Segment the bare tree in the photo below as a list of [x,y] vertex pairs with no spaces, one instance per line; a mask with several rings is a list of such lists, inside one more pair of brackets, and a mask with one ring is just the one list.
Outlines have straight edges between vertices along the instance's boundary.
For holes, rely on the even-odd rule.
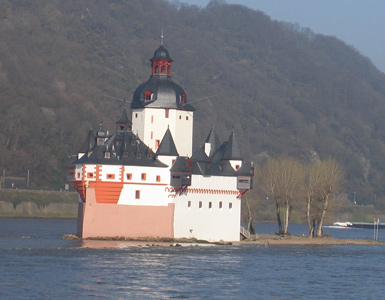
[[318,197],[317,190],[320,184],[321,179],[320,172],[319,164],[318,162],[308,166],[304,182],[304,194],[306,202],[306,212],[307,220],[309,231],[309,237],[314,237],[315,229],[315,224],[317,219],[316,216],[319,215],[315,205],[314,206],[315,200]]
[[[289,224],[291,211],[293,207],[293,202],[299,198],[298,192],[304,179],[304,169],[300,162],[293,158],[284,156],[276,159],[271,159],[267,162],[262,171],[262,181],[264,186],[265,192],[275,200],[277,220],[279,229],[279,234],[285,235],[289,234],[288,228]],[[282,227],[281,212],[281,207],[285,207],[284,216],[284,227]]]
[[341,167],[334,159],[327,159],[327,160],[309,165],[307,169],[307,172],[304,183],[305,187],[306,211],[307,219],[309,230],[309,237],[322,236],[322,229],[326,213],[331,207],[331,201],[335,198],[344,178],[343,172]]
[[320,213],[316,236],[322,236],[322,227],[324,222],[325,214],[331,207],[330,203],[337,194],[340,187],[341,187],[344,177],[342,168],[335,160],[331,159],[327,159],[319,164],[320,178],[319,187],[317,188],[318,198],[318,206],[320,209]]

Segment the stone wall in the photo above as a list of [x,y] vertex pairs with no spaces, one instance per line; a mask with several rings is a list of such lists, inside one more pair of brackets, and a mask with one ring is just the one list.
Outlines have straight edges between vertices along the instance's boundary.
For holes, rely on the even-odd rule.
[[13,203],[5,201],[0,201],[0,216],[15,217],[46,217],[77,218],[78,203],[50,203],[46,205],[39,207],[36,203],[32,202],[22,202],[14,207]]

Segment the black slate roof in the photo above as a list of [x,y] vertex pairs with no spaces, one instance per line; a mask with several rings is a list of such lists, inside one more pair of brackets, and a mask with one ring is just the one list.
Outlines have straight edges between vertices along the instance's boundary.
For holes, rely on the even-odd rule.
[[176,148],[172,135],[169,129],[170,128],[168,128],[165,133],[160,144],[158,149],[157,150],[156,155],[174,156],[178,156],[179,155]]
[[95,136],[94,132],[90,129],[85,140],[84,141],[79,150],[79,153],[85,153],[92,149],[94,147],[95,143]]
[[[213,127],[205,141],[205,143],[210,143],[212,148],[208,157],[204,150],[204,146],[200,146],[193,154],[188,162],[191,166],[191,174],[198,174],[206,176],[236,176],[240,175],[247,176],[252,176],[253,172],[253,166],[251,162],[243,163],[240,169],[236,170],[230,165],[230,160],[242,160],[238,144],[235,138],[234,130],[232,130],[229,139],[221,145]],[[171,169],[172,172],[188,172],[181,158],[178,158]],[[184,158],[185,161],[188,158]]]
[[222,159],[227,160],[242,160],[242,157],[240,149],[235,137],[235,135],[234,128],[231,132],[230,136],[226,145],[224,153]]
[[167,49],[165,48],[163,44],[161,44],[157,50],[155,50],[154,54],[151,60],[157,59],[161,59],[172,60]]
[[[81,152],[86,154],[74,162],[74,164],[96,164],[119,165],[149,166],[160,167],[167,167],[167,165],[157,160],[154,152],[137,137],[130,129],[130,127],[124,127],[124,131],[117,127],[117,131],[113,135],[106,137],[101,129],[98,132],[99,136],[92,135],[89,133],[88,137],[93,139],[93,146],[88,148],[87,151]],[[124,109],[121,119],[117,123],[118,125],[121,120],[121,124],[132,124],[128,119]],[[95,140],[101,137],[106,139],[103,144],[98,145]]]
[[216,133],[213,125],[209,133],[209,134],[206,139],[205,143],[210,143],[211,145],[211,147],[210,152],[208,156],[211,157],[213,157],[214,153],[218,150],[221,144],[219,138]]
[[131,129],[132,122],[128,119],[127,113],[125,108],[124,107],[122,114],[120,118],[116,123],[118,125],[129,125]]
[[[155,76],[151,75],[148,81],[141,84],[135,91],[133,96],[133,100],[131,104],[131,108],[142,108],[146,107],[161,108],[170,108],[186,110],[191,111],[195,110],[191,105],[187,103],[187,96],[185,96],[185,103],[181,103],[181,97],[186,94],[183,89],[176,83],[172,80],[170,76]],[[149,91],[153,94],[152,96],[152,100],[145,100],[145,91]]]

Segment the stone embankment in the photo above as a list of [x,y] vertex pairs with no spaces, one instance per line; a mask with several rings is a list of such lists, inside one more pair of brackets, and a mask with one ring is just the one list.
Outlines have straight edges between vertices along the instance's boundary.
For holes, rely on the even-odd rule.
[[30,190],[2,189],[0,191],[0,216],[5,217],[30,217],[63,218],[76,218],[78,205],[77,202],[77,194],[70,192],[63,192]]

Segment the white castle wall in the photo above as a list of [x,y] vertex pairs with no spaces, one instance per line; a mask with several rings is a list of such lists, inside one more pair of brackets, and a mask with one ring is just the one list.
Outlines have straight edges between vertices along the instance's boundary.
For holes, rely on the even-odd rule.
[[[124,185],[119,200],[118,204],[152,206],[166,206],[173,201],[165,192],[165,187],[169,185],[170,177],[169,169],[167,168],[144,167],[136,166],[124,166],[124,173],[132,174],[132,179],[130,180],[124,177]],[[137,200],[136,195],[137,191],[139,191],[140,196]],[[145,174],[145,179],[142,179],[142,174]],[[157,176],[158,178],[161,181],[157,181]]]
[[189,190],[192,191],[175,198],[174,234],[175,238],[194,238],[212,241],[239,241],[240,237],[240,224],[241,202],[237,197],[238,192],[236,188],[236,177],[215,176],[207,177],[199,175],[192,175],[192,184]]
[[168,127],[172,134],[179,155],[184,156],[192,156],[192,150],[193,120],[193,112],[173,109],[168,109],[168,118],[166,118],[166,109],[158,108],[147,108],[145,109],[134,109],[132,112],[132,131],[134,134],[138,134],[139,138],[154,151],[156,152],[157,148],[157,141],[160,143]]

